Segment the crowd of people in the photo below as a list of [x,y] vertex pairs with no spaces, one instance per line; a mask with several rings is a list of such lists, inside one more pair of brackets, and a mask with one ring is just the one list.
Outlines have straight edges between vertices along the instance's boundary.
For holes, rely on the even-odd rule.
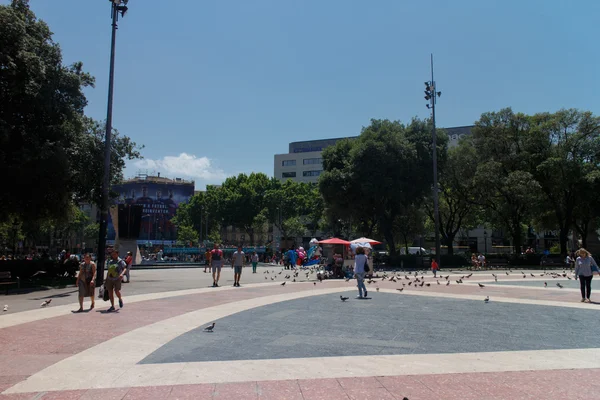
[[[234,287],[239,287],[243,269],[248,264],[252,264],[252,273],[256,273],[257,266],[260,258],[256,252],[249,254],[244,253],[243,249],[240,245],[230,258],[225,259],[223,250],[215,242],[213,250],[207,250],[204,256],[207,262],[203,272],[212,271],[213,287],[219,287],[222,268],[229,264],[234,271]],[[117,250],[113,249],[106,263],[106,276],[103,288],[107,295],[102,294],[111,304],[108,312],[115,311],[115,296],[118,301],[119,308],[124,308],[124,303],[121,291],[123,283],[131,282],[130,275],[134,259],[129,251],[125,259],[120,258]],[[572,266],[575,279],[580,281],[581,302],[590,302],[591,290],[591,284],[594,272],[600,275],[600,268],[590,253],[585,249],[581,248],[572,255],[568,255],[565,261],[568,265]],[[76,312],[83,312],[84,298],[89,297],[91,302],[90,310],[95,309],[95,285],[97,274],[97,268],[90,253],[86,253],[79,267],[79,272],[76,278],[76,286],[78,287],[80,308]],[[358,298],[367,298],[367,290],[364,284],[365,277],[372,269],[368,264],[367,249],[358,246],[355,251],[353,275],[356,280],[359,293]],[[295,269],[297,252],[291,248],[280,260],[286,268]],[[483,254],[473,254],[471,260],[475,268],[485,266],[486,260]],[[438,274],[439,266],[434,258],[431,267],[434,277]]]

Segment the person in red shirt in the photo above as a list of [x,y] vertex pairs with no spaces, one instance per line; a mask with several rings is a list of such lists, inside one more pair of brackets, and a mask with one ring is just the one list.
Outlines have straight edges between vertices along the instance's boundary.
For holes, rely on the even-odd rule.
[[213,281],[213,287],[219,287],[218,282],[220,278],[221,270],[223,262],[223,251],[219,249],[219,245],[215,242],[214,248],[211,252],[210,263],[212,271]]
[[431,268],[435,279],[438,269],[439,271],[439,266],[434,257],[431,262]]
[[133,259],[131,251],[129,251],[128,250],[126,259],[124,260],[126,264],[127,268],[126,273],[127,281],[123,281],[129,284],[130,280],[130,271],[132,267]]

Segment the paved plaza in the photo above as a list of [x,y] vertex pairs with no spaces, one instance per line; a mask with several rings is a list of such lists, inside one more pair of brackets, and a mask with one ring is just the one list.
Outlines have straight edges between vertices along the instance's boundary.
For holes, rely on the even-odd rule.
[[[125,307],[114,314],[105,312],[109,305],[99,299],[95,310],[80,314],[70,312],[78,307],[72,287],[47,292],[57,300],[46,308],[39,308],[39,292],[1,296],[0,302],[18,304],[0,318],[0,399],[299,399],[444,399],[476,400],[509,399],[600,399],[600,343],[600,304],[579,302],[578,282],[535,272],[535,277],[497,272],[498,283],[489,272],[480,272],[467,279],[465,272],[442,272],[449,280],[425,274],[423,286],[416,286],[400,272],[396,281],[377,279],[368,284],[368,299],[356,299],[355,281],[334,280],[318,282],[313,275],[284,279],[288,271],[264,266],[254,275],[245,270],[240,288],[232,287],[232,272],[225,268],[222,288],[210,288],[210,278],[199,269],[137,271],[133,283],[124,286]],[[203,328],[214,322],[214,332],[206,332]],[[462,284],[455,283],[464,276]]]

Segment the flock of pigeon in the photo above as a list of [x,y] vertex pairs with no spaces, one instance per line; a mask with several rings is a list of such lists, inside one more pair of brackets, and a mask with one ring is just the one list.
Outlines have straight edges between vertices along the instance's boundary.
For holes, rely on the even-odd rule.
[[[426,283],[424,274],[428,271],[423,272],[415,271],[414,274],[403,274],[403,276],[396,271],[395,271],[389,275],[384,272],[381,276],[377,275],[366,281],[369,285],[378,282],[374,279],[379,279],[380,282],[383,281],[397,282],[402,284],[402,287],[395,289],[401,292],[408,286],[414,288],[419,288],[424,286],[429,287],[433,284],[429,282]],[[539,277],[549,276],[553,279],[562,278],[572,279],[564,270],[562,274],[555,272],[545,272],[539,275]],[[442,285],[439,280],[445,281],[445,286],[449,286],[451,283],[450,275],[440,276],[440,279],[436,279],[437,285]],[[456,284],[460,284],[464,283],[464,280],[472,277],[474,273],[470,273],[467,275],[462,275],[459,279],[455,279]],[[498,282],[498,276],[492,272],[495,282]],[[506,276],[510,276],[513,270],[505,271]],[[485,288],[486,284],[478,283],[479,288]],[[349,299],[340,295],[340,298],[343,302]],[[521,271],[522,278],[527,278],[527,274]],[[562,289],[564,286],[557,282],[556,286]],[[487,304],[489,301],[489,295],[484,300]],[[532,277],[537,277],[534,273],[528,273]],[[401,282],[403,279],[408,281],[409,283]],[[350,281],[350,278],[345,278],[346,282]],[[544,282],[544,287],[547,287],[547,282]],[[376,291],[379,291],[379,287],[376,287]],[[452,270],[447,271],[452,273]],[[419,278],[419,272],[421,275]]]

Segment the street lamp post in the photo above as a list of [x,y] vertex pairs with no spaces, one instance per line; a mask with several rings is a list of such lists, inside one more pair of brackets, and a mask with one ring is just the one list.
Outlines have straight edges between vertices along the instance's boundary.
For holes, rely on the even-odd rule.
[[104,267],[106,247],[106,239],[108,220],[108,203],[110,179],[111,146],[112,138],[112,119],[113,97],[116,33],[119,14],[123,17],[129,8],[127,6],[128,0],[109,0],[111,4],[112,33],[111,40],[111,49],[109,73],[108,102],[105,138],[104,159],[104,171],[102,189],[101,216],[99,230],[99,236],[97,260],[97,266],[98,270],[97,277],[97,287],[103,283],[104,275]]
[[488,251],[488,249],[487,244],[488,244],[487,240],[488,236],[488,233],[486,229],[484,229],[484,235],[485,251],[486,255]]
[[435,108],[437,97],[441,97],[441,91],[437,91],[436,84],[434,79],[433,54],[431,54],[431,81],[425,82],[426,89],[425,92],[425,99],[430,102],[425,106],[432,111],[432,141],[433,147],[432,151],[433,163],[433,180],[434,185],[433,189],[434,211],[435,235],[436,257],[436,261],[441,268],[441,245],[439,231],[439,201],[438,197],[439,193],[438,184],[437,157],[437,144],[436,125]]
[[16,219],[15,219],[12,224],[13,242],[13,259],[16,259],[17,251],[17,236],[19,228],[19,224]]

